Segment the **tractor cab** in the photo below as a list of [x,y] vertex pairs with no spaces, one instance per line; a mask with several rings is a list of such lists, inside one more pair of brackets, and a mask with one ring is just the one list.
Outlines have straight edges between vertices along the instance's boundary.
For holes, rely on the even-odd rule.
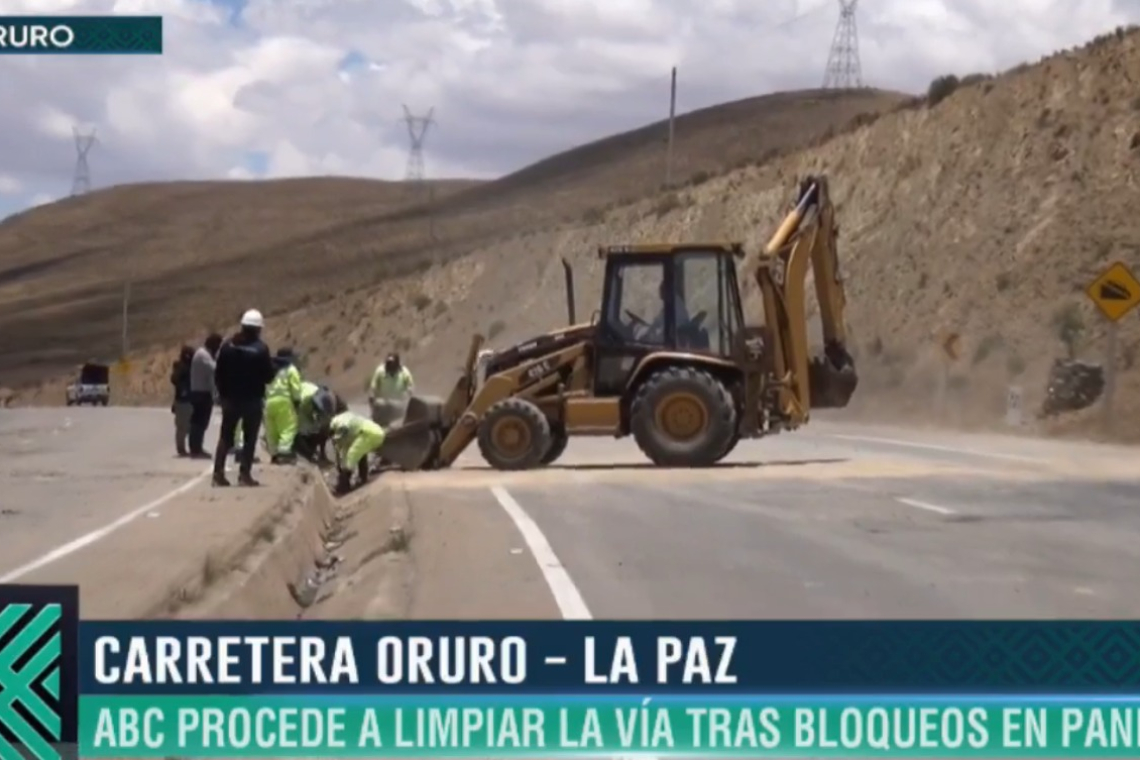
[[601,247],[598,255],[606,261],[602,308],[595,336],[597,369],[595,393],[601,396],[622,394],[632,373],[649,354],[686,354],[727,361],[732,358],[737,339],[743,328],[743,315],[736,273],[736,259],[744,256],[741,247],[733,244],[710,243],[681,245],[636,245]]

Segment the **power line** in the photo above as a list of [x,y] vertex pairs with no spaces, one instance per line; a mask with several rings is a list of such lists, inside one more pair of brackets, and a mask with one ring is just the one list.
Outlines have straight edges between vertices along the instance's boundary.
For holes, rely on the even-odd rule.
[[434,108],[430,108],[426,116],[415,116],[405,104],[403,108],[410,141],[410,146],[406,174],[406,180],[419,182],[425,179],[423,148],[429,128],[434,123],[433,116]]
[[858,0],[838,0],[840,7],[840,14],[828,57],[823,84],[823,89],[855,89],[863,87],[856,20],[856,8]]
[[73,126],[73,133],[77,155],[72,184],[71,196],[81,195],[89,191],[91,186],[90,177],[90,171],[87,158],[90,151],[97,140],[96,130],[93,126],[88,133],[77,126]]

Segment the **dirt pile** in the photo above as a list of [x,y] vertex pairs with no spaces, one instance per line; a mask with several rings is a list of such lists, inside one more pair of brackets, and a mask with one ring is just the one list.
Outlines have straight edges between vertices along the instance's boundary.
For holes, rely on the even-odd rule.
[[[401,183],[338,179],[302,179],[261,183],[178,183],[114,188],[29,211],[0,226],[0,385],[21,386],[70,369],[89,358],[116,359],[121,345],[124,282],[130,280],[130,342],[136,349],[173,344],[210,326],[228,326],[252,303],[271,316],[305,307],[347,293],[362,290],[403,273],[415,273],[499,240],[506,231],[536,230],[585,216],[600,220],[606,207],[656,190],[664,177],[664,124],[657,124],[571,150],[491,183],[434,182],[419,188]],[[854,93],[808,92],[763,96],[689,114],[677,119],[676,177],[701,179],[732,166],[810,143],[856,116],[896,105],[904,96],[862,90]],[[338,323],[326,337],[343,340],[356,324]]]

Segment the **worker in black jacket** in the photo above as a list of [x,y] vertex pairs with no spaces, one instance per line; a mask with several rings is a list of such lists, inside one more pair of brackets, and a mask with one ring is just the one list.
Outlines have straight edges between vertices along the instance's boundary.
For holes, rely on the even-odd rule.
[[181,349],[179,357],[173,364],[170,380],[174,390],[174,397],[171,408],[175,422],[175,439],[177,455],[181,457],[188,456],[190,452],[187,447],[187,441],[190,434],[190,430],[193,407],[191,400],[191,364],[194,353],[194,347],[184,345]]
[[242,426],[242,445],[239,473],[239,485],[254,486],[260,485],[252,476],[252,466],[262,419],[266,387],[274,378],[276,371],[269,349],[260,337],[264,323],[262,314],[254,308],[242,315],[240,331],[223,344],[218,354],[215,372],[215,383],[222,411],[222,418],[218,444],[215,451],[213,481],[215,486],[229,486],[230,482],[225,476],[225,464],[227,455],[234,445],[235,434],[238,424]]

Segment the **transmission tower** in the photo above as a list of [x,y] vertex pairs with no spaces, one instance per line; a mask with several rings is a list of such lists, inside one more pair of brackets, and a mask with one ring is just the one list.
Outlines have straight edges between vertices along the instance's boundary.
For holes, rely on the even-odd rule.
[[829,53],[823,83],[823,89],[855,89],[863,87],[861,74],[856,17],[856,8],[858,0],[838,0],[840,8],[839,18]]
[[90,190],[90,172],[87,157],[96,140],[96,129],[92,127],[88,133],[75,126],[73,132],[77,155],[73,178],[71,194],[73,196],[84,194]]
[[424,167],[423,147],[428,130],[433,123],[433,116],[434,108],[430,109],[426,116],[414,116],[405,104],[403,107],[410,140],[410,147],[406,173],[406,180],[419,182],[425,178]]

